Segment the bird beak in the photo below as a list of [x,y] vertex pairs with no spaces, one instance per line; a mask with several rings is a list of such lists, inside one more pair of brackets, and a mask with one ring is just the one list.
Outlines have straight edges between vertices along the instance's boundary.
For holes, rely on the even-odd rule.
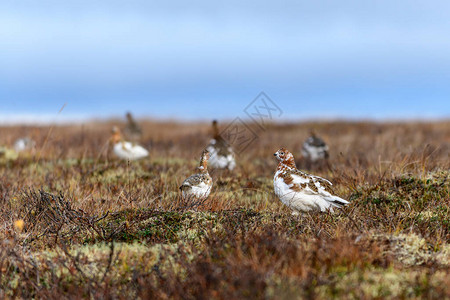
[[274,156],[277,156],[277,153],[274,153]]

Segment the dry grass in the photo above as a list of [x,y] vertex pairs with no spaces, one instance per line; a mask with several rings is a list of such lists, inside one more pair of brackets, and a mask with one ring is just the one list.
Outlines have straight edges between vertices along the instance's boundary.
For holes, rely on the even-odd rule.
[[[144,134],[142,144],[150,149],[150,159],[129,163],[117,160],[107,150],[106,145],[112,124],[118,123],[112,122],[52,127],[0,127],[1,145],[11,146],[16,138],[28,135],[36,140],[38,146],[35,152],[21,154],[18,158],[0,156],[0,220],[2,225],[0,255],[0,297],[73,298],[79,297],[122,298],[140,297],[197,299],[252,298],[288,299],[299,298],[430,298],[443,299],[450,296],[450,191],[450,122],[420,123],[328,123],[272,124],[259,133],[258,139],[238,157],[238,167],[234,173],[213,171],[214,186],[210,197],[192,212],[180,197],[178,186],[196,168],[198,156],[210,137],[209,124],[190,124],[143,122]],[[351,205],[334,214],[307,214],[295,218],[273,195],[272,179],[276,164],[272,155],[281,145],[299,155],[302,142],[312,127],[330,146],[330,167],[310,171],[333,181],[338,195],[351,200]],[[24,227],[13,224],[17,220],[24,220]]]

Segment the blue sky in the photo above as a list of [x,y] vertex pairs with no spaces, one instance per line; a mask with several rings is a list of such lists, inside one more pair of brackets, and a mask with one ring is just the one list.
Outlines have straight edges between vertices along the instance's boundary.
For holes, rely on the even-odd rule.
[[67,104],[59,118],[80,116],[103,117],[122,115],[127,109],[142,117],[195,119],[232,118],[243,115],[242,110],[260,91],[264,91],[283,109],[285,118],[294,119],[327,118],[450,118],[450,1],[265,1],[230,1],[220,4],[209,1],[166,1],[162,3],[147,1],[5,1],[0,2],[0,119],[38,115],[45,117],[55,115],[63,105]]

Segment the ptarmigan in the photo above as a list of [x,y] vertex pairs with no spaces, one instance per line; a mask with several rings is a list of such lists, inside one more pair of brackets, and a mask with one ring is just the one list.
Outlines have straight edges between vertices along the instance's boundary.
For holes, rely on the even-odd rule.
[[20,138],[16,140],[14,144],[14,148],[16,152],[20,152],[32,150],[35,148],[36,144],[34,140],[28,137],[23,137],[25,138]]
[[115,155],[122,159],[131,160],[137,160],[148,156],[149,152],[144,148],[142,146],[131,143],[132,142],[123,141],[120,130],[117,126],[114,126],[112,130],[113,134],[111,141],[113,145],[113,151]]
[[320,177],[307,174],[297,169],[295,164],[293,155],[288,150],[281,148],[274,154],[279,162],[274,178],[274,189],[275,193],[283,203],[293,210],[293,214],[298,214],[299,212],[318,211],[323,212],[327,210],[333,211],[333,207],[341,207],[349,203],[348,201],[336,196],[332,195],[331,182]]
[[199,173],[192,175],[183,181],[182,185],[180,187],[181,192],[184,199],[205,200],[209,196],[212,186],[212,179],[208,172],[207,168],[208,160],[210,159],[210,155],[209,151],[205,149],[202,154],[199,167],[198,166]]
[[142,135],[142,130],[138,123],[135,120],[130,112],[127,112],[126,115],[127,120],[127,124],[124,130],[124,135],[128,138],[134,143],[138,142],[141,139]]
[[311,132],[311,136],[303,143],[302,150],[301,152],[304,158],[308,159],[312,162],[315,162],[321,160],[326,159],[330,156],[329,155],[328,151],[329,149],[326,143],[320,138],[316,136],[314,132]]
[[206,149],[210,152],[211,157],[209,163],[212,168],[233,170],[236,165],[235,158],[233,150],[222,137],[219,133],[218,125],[216,120],[212,121],[213,134],[213,138],[210,142]]

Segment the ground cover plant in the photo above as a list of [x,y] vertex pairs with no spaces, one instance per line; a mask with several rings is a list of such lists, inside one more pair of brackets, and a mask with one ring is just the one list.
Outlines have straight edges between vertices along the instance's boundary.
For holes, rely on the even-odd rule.
[[[117,160],[107,148],[112,125],[124,126],[115,120],[78,125],[40,126],[0,126],[0,185],[0,269],[0,297],[39,298],[70,298],[249,299],[343,298],[348,299],[391,298],[429,298],[442,299],[450,297],[450,171],[450,122],[371,123],[367,122],[336,122],[269,124],[253,143],[237,156],[237,166],[234,172],[210,170],[215,184],[207,201],[192,205],[181,198],[178,188],[183,180],[194,171],[200,154],[211,137],[210,124],[142,121],[143,135],[141,144],[150,150],[150,157],[136,162]],[[350,205],[334,213],[293,215],[274,195],[272,182],[276,164],[273,154],[281,145],[293,151],[301,168],[300,149],[311,128],[327,142],[330,148],[329,166],[305,171],[330,179],[334,183],[336,194],[351,201]],[[16,138],[30,135],[36,142],[36,150],[16,155],[9,151]]]

